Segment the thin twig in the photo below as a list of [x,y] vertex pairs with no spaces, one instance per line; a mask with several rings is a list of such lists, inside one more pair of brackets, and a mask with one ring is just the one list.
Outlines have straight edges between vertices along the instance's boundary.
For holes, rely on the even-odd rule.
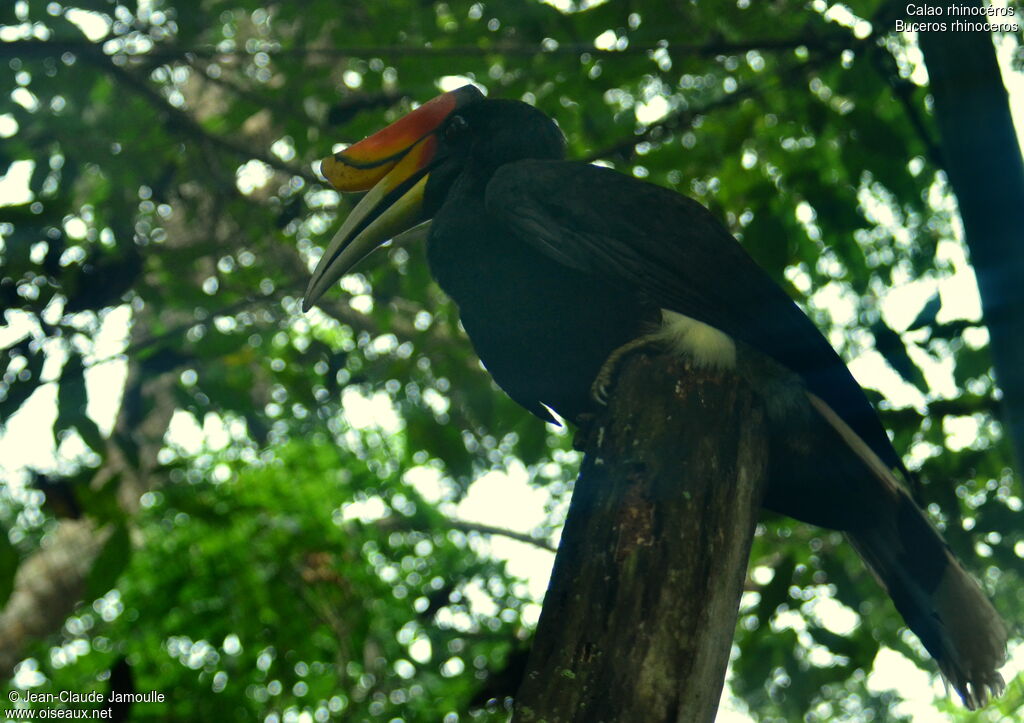
[[734,105],[761,92],[763,88],[746,87],[710,102],[698,108],[688,108],[669,115],[660,120],[648,125],[642,130],[629,137],[592,152],[580,160],[591,162],[597,160],[628,156],[642,143],[659,140],[664,134],[690,127],[696,118],[716,110]]
[[913,96],[916,86],[907,79],[900,77],[895,65],[894,59],[887,49],[877,46],[871,54],[874,68],[891,89],[894,96],[902,107],[911,125],[925,149],[926,154],[933,165],[941,169],[946,168],[940,144],[933,138]]
[[547,541],[529,534],[490,525],[450,519],[449,523],[453,529],[465,532],[476,532],[489,535],[497,535],[535,546],[551,552],[556,552],[558,548]]
[[[476,532],[481,534],[502,536],[552,552],[556,552],[558,548],[545,539],[537,537],[527,533],[496,526],[445,517],[442,523],[452,529],[464,532]],[[406,517],[390,516],[378,520],[374,523],[377,528],[386,531],[414,530],[419,531],[425,531],[420,527],[415,526]]]
[[178,135],[187,135],[200,141],[230,152],[247,160],[255,159],[278,171],[302,178],[312,185],[321,184],[322,180],[309,170],[293,166],[273,156],[262,153],[230,139],[209,132],[188,113],[172,105],[156,90],[147,82],[128,69],[110,61],[110,56],[96,51],[97,47],[89,45],[93,51],[81,54],[83,58],[108,74],[117,81],[132,88],[159,113],[164,116],[168,130]]

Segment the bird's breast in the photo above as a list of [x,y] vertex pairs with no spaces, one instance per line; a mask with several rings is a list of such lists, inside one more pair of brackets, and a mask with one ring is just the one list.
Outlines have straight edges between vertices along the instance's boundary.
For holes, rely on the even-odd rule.
[[439,225],[435,218],[428,244],[428,257],[434,277],[459,307],[462,322],[479,356],[496,382],[518,403],[543,416],[542,404],[571,420],[590,406],[590,385],[610,352],[651,328],[659,319],[659,310],[643,302],[634,291],[559,264],[498,225],[486,222],[469,229],[458,223]]

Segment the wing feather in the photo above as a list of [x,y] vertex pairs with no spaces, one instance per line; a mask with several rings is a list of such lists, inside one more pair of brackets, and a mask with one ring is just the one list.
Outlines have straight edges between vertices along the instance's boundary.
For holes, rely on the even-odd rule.
[[760,268],[718,220],[698,202],[671,191],[604,168],[581,163],[529,160],[505,165],[495,173],[487,188],[487,209],[519,237],[559,263],[617,284],[636,288],[655,305],[696,318],[754,347],[802,376],[810,391],[827,402],[887,465],[905,471],[870,403],[835,350],[789,296]]

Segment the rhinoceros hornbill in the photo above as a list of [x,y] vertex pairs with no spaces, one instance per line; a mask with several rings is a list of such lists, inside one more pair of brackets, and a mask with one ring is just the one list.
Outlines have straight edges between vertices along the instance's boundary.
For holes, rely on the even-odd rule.
[[637,344],[659,344],[670,353],[687,354],[692,364],[737,367],[737,358],[752,359],[765,371],[753,379],[771,422],[769,478],[764,506],[799,519],[844,531],[966,704],[973,708],[1004,687],[997,670],[1005,659],[1006,629],[997,613],[896,478],[910,477],[866,397],[836,352],[794,302],[768,277],[708,210],[689,198],[602,167],[563,160],[565,140],[553,121],[534,107],[518,101],[487,99],[471,85],[436,97],[383,130],[322,161],[322,173],[340,191],[368,191],[328,246],[312,277],[303,303],[306,310],[343,274],[380,244],[426,219],[432,219],[426,242],[431,273],[459,307],[462,323],[479,356],[498,385],[519,404],[545,420],[554,412],[573,422],[590,413],[621,350]]

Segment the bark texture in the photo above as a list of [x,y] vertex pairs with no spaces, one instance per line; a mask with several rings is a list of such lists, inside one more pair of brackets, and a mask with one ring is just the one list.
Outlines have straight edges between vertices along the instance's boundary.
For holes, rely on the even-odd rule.
[[[965,237],[977,278],[997,381],[1004,394],[1004,417],[1019,465],[1024,463],[1024,294],[1020,283],[1024,276],[1024,164],[1010,111],[1009,100],[998,66],[991,34],[984,32],[927,32],[919,34],[919,43],[925,59],[946,170],[959,207]],[[997,16],[970,16],[962,19],[974,22],[1006,23],[1014,19]],[[931,0],[924,4],[948,6],[946,0]],[[981,6],[980,0],[970,0],[966,5]]]
[[637,354],[624,364],[610,405],[591,426],[583,467],[576,485],[525,679],[516,698],[515,723],[621,722],[626,721],[697,723],[714,720],[723,684],[745,572],[766,474],[767,442],[763,415],[751,391],[732,374],[690,370],[682,359]]
[[74,608],[85,588],[86,580],[94,560],[109,536],[109,530],[97,530],[89,520],[63,520],[45,540],[43,545],[19,566],[12,594],[0,613],[0,676],[10,677],[29,643],[37,638],[48,635],[61,625]]
[[[95,561],[109,539],[112,530],[109,525],[101,527],[88,518],[61,520],[48,535],[40,549],[33,552],[19,566],[13,591],[6,605],[0,611],[0,676],[9,677],[35,641],[56,633],[81,600]],[[168,372],[145,380],[137,367],[132,367],[127,381],[125,398],[115,428],[116,433],[108,442],[106,459],[93,478],[92,487],[97,490],[110,483],[118,483],[118,498],[127,521],[138,511],[140,495],[164,481],[157,456],[174,410],[174,389],[177,382],[176,375]]]

